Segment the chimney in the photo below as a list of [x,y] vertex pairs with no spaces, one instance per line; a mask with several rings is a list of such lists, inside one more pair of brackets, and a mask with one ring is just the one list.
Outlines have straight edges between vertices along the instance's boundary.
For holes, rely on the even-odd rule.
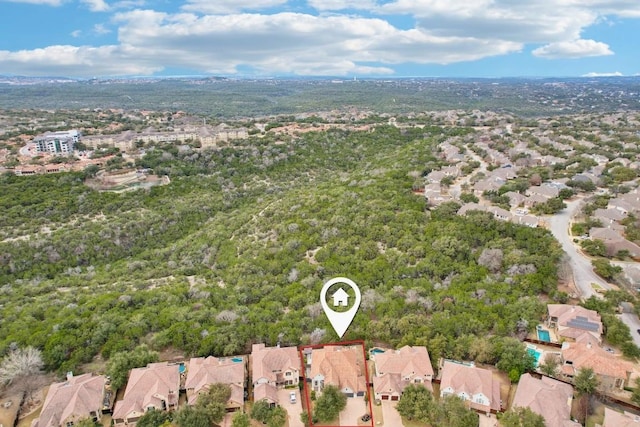
[[73,373],[72,371],[68,371],[66,374],[66,380],[69,381],[73,378]]
[[587,349],[591,349],[592,347],[592,345],[590,341],[587,343]]

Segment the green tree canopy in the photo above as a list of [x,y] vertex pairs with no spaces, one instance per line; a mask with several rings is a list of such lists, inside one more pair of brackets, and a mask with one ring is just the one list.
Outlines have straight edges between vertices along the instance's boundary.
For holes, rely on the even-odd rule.
[[516,407],[508,410],[501,418],[500,422],[503,427],[545,427],[545,422],[544,418],[527,407]]
[[150,363],[159,361],[159,357],[158,353],[150,350],[146,345],[140,345],[132,351],[126,351],[115,353],[109,360],[107,364],[106,371],[107,375],[111,377],[111,384],[114,389],[118,389],[125,384],[131,369],[146,366]]
[[347,398],[335,385],[326,385],[323,389],[320,397],[316,400],[314,414],[320,421],[330,421],[336,419],[341,411],[346,407]]

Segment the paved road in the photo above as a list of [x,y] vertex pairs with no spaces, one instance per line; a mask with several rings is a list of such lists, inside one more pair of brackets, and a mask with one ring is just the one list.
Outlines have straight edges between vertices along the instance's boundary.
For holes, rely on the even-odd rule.
[[574,281],[580,293],[582,298],[587,299],[595,293],[590,283],[596,283],[606,289],[610,289],[610,285],[604,280],[594,273],[591,264],[591,260],[580,253],[572,241],[569,231],[569,225],[572,218],[579,208],[582,201],[581,197],[567,202],[567,208],[558,214],[552,216],[548,222],[550,230],[554,236],[560,243],[562,248],[569,257],[569,262],[573,272]]
[[[578,198],[574,200],[566,202],[567,208],[560,213],[551,217],[548,222],[550,230],[555,237],[561,244],[563,249],[569,256],[569,262],[573,272],[574,281],[580,293],[581,298],[586,299],[595,293],[590,283],[596,283],[606,289],[610,289],[610,285],[604,280],[594,273],[591,264],[591,260],[578,251],[569,234],[569,225],[573,216],[578,212],[582,199]],[[637,316],[633,314],[625,314],[618,316],[630,329],[632,337],[636,345],[640,346],[640,335],[637,331],[640,327],[640,322]]]

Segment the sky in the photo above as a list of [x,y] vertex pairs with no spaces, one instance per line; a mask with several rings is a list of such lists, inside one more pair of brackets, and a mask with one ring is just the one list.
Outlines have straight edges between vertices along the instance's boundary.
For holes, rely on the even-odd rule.
[[566,77],[620,75],[640,75],[640,55],[635,48],[640,37],[640,0],[181,0],[0,0],[0,75],[76,77],[184,76],[273,77],[303,76],[366,77]]

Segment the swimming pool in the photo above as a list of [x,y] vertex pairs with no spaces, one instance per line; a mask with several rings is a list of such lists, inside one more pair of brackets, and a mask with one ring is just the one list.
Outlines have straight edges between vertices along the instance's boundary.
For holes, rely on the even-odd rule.
[[186,371],[186,367],[183,363],[179,364],[179,373],[181,374],[185,372]]
[[243,358],[237,357],[235,357],[230,360],[235,363],[239,363],[243,361]]
[[371,353],[375,355],[376,354],[380,354],[386,352],[382,349],[378,348],[373,348],[372,350],[371,348]]
[[550,335],[549,331],[544,329],[538,328],[537,331],[538,339],[541,341],[547,342],[551,342],[550,337]]
[[538,367],[539,365],[539,361],[542,354],[542,351],[541,351],[535,348],[529,347],[527,349],[527,353],[528,353],[534,357],[535,361],[535,367]]

